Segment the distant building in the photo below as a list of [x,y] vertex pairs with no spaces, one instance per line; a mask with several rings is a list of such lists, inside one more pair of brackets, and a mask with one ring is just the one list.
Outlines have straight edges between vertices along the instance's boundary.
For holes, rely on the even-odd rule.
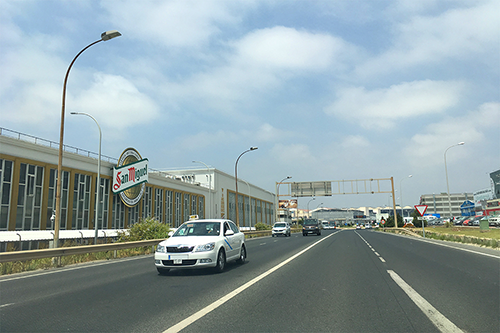
[[427,205],[428,207],[425,214],[432,214],[443,217],[449,217],[450,213],[450,205],[451,207],[451,216],[461,216],[461,205],[466,201],[473,201],[473,193],[450,193],[450,200],[447,193],[441,193],[439,194],[425,194],[420,197],[420,205]]

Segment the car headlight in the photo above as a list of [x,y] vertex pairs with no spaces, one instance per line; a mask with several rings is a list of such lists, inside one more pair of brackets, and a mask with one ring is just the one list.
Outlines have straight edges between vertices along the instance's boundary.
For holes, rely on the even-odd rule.
[[194,251],[195,252],[199,252],[212,251],[215,247],[215,242],[213,242],[209,243],[200,245],[197,245]]
[[156,252],[163,253],[165,252],[165,246],[159,245],[157,245]]

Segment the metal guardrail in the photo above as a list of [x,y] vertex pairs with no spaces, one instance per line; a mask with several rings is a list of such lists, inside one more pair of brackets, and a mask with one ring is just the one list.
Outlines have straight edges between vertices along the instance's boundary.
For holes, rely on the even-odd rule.
[[[0,263],[16,261],[21,261],[46,258],[90,253],[112,251],[124,249],[149,246],[154,246],[165,239],[154,239],[156,240],[151,240],[106,244],[88,245],[84,246],[66,247],[36,250],[14,251],[0,253]],[[244,232],[245,236],[262,236],[271,235],[271,230],[262,230],[260,231],[250,231]],[[299,232],[301,229],[292,229],[292,232]]]
[[6,252],[0,253],[0,263],[16,261],[22,261],[36,259],[82,254],[90,253],[111,251],[132,248],[150,246],[154,246],[165,239],[156,239],[154,240],[150,240],[129,242],[125,242],[109,244],[102,244],[82,246],[53,248],[37,250],[17,251]]

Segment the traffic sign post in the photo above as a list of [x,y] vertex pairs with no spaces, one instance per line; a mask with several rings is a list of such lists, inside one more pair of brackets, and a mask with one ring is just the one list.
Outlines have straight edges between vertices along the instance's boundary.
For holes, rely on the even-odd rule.
[[428,207],[427,205],[416,205],[414,206],[418,213],[420,214],[421,218],[418,219],[421,220],[422,218],[422,222],[423,236],[425,239],[425,227],[424,229],[425,224],[425,220],[423,217]]

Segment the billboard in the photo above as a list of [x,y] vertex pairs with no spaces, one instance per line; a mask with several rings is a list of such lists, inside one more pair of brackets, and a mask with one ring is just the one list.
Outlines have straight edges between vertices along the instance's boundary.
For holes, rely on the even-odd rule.
[[291,199],[293,200],[279,200],[279,208],[282,209],[295,209],[298,207],[298,203],[296,199]]

